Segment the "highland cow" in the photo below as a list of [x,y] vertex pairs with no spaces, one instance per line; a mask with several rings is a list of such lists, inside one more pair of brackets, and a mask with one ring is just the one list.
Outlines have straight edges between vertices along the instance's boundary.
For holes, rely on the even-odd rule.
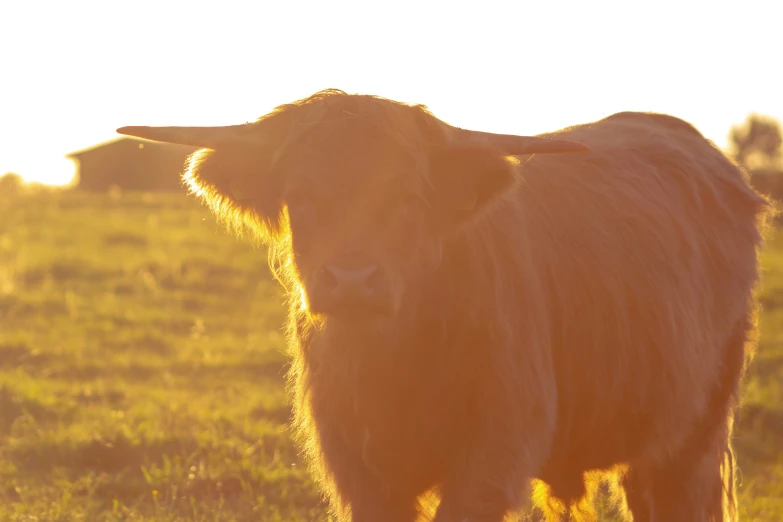
[[499,522],[532,500],[549,518],[595,518],[592,502],[600,480],[609,483],[621,510],[637,521],[683,522],[736,520],[735,466],[730,439],[740,380],[752,350],[755,329],[758,256],[770,204],[749,186],[747,175],[688,123],[666,115],[628,112],[534,138],[469,131],[446,124],[423,107],[329,89],[278,109],[252,123],[221,128],[129,127],[118,132],[156,140],[204,147],[190,158],[183,180],[221,219],[249,231],[269,247],[270,266],[288,291],[292,365],[288,375],[296,435],[338,520],[358,522],[412,522],[424,512],[422,499],[435,498],[435,522]]

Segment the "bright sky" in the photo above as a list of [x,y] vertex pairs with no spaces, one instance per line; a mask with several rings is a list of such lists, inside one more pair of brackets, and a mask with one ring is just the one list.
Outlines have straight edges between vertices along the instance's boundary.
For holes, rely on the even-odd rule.
[[126,125],[217,125],[247,122],[277,106],[328,87],[426,104],[441,118],[454,125],[494,132],[533,134],[593,120],[621,110],[645,110],[671,113],[689,120],[720,146],[725,146],[729,128],[753,111],[783,119],[782,3],[778,0],[667,0],[656,2],[603,1],[456,1],[394,0],[389,2],[218,1],[135,0],[131,1],[0,1],[0,174],[13,170],[29,180],[67,184],[75,168],[63,155],[115,137],[115,128]]

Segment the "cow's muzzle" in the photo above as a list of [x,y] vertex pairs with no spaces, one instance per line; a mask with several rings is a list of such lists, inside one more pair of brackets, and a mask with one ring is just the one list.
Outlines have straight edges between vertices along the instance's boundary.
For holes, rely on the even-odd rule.
[[316,276],[310,289],[310,306],[312,311],[329,315],[338,315],[349,314],[362,315],[379,313],[388,308],[388,302],[387,280],[384,276],[383,270],[378,264],[372,263],[357,265],[349,265],[333,263],[326,263]]

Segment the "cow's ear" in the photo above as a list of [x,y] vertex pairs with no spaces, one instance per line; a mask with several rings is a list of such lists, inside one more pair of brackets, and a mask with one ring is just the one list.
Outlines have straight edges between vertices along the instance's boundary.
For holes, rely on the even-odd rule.
[[430,158],[430,170],[433,182],[435,206],[441,222],[447,229],[465,223],[488,209],[502,193],[514,187],[517,181],[518,162],[513,158],[505,156],[493,149],[478,147],[443,148],[432,152]]
[[270,170],[270,158],[258,150],[237,146],[215,151],[206,149],[199,150],[189,158],[183,178],[190,191],[204,201],[217,217],[240,232],[244,229],[249,231],[267,244],[280,234],[282,205],[281,196],[281,180]]

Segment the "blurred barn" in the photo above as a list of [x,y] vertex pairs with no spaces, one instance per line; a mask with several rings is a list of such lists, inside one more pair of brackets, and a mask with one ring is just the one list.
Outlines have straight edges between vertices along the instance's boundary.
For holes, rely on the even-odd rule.
[[123,190],[156,191],[169,191],[184,190],[180,183],[180,175],[187,157],[198,149],[194,147],[160,143],[132,138],[120,138],[66,155],[77,164],[77,172],[78,188],[91,191],[105,191],[115,186]]

